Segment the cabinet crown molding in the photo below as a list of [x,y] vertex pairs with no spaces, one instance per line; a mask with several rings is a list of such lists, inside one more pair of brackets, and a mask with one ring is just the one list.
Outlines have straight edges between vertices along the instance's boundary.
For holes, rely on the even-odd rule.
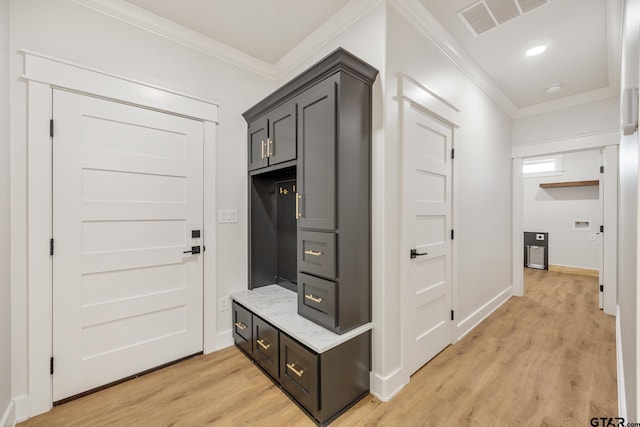
[[378,70],[346,50],[342,48],[338,48],[312,66],[306,71],[297,76],[285,84],[254,106],[243,113],[243,116],[247,122],[251,122],[269,110],[294,97],[305,88],[339,71],[348,73],[370,85],[372,85],[378,74]]

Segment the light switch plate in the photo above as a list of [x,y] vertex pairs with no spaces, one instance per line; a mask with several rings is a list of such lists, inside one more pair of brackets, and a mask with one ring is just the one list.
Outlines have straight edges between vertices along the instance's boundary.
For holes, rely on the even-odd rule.
[[238,221],[237,209],[219,209],[219,223],[237,223]]

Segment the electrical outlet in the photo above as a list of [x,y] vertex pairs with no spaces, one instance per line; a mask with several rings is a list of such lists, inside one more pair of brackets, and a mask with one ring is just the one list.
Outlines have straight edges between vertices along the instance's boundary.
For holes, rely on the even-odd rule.
[[229,298],[230,297],[227,296],[219,298],[218,305],[218,309],[220,312],[229,310]]

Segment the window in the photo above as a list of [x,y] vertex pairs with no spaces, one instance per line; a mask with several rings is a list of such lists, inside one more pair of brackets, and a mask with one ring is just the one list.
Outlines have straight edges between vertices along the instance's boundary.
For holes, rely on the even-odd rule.
[[563,171],[562,166],[562,156],[555,156],[553,157],[524,159],[522,172],[524,177],[528,178],[531,177],[538,177],[549,176],[562,175]]

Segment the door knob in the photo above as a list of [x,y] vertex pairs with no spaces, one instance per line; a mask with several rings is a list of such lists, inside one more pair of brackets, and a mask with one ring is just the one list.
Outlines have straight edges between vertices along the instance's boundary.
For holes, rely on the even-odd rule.
[[201,252],[200,247],[201,246],[192,246],[190,251],[184,251],[183,253],[199,254]]
[[414,259],[420,256],[425,256],[429,254],[427,252],[423,253],[418,253],[416,249],[411,249],[410,254],[410,258],[413,259]]

